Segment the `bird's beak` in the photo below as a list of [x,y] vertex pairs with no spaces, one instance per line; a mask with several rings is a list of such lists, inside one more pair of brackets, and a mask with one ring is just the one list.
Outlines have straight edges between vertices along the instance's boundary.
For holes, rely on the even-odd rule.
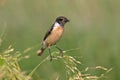
[[66,22],[70,22],[71,21],[67,19]]

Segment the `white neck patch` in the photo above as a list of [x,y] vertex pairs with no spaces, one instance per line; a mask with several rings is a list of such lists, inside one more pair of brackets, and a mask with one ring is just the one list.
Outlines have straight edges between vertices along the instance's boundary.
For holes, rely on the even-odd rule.
[[55,22],[54,27],[55,28],[59,27],[61,25],[57,22]]

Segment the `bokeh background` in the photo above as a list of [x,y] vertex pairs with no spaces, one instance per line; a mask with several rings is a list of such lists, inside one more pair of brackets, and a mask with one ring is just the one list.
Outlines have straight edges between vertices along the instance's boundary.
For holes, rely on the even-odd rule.
[[[45,57],[49,55],[47,49],[45,52],[42,56],[43,57],[38,57],[36,54],[37,50],[41,47],[41,42],[44,35],[49,28],[53,23],[56,17],[63,15],[70,19],[70,23],[67,23],[65,27],[65,31],[63,36],[61,40],[58,44],[63,50],[67,50],[71,49],[80,48],[80,50],[70,51],[72,52],[67,53],[68,55],[75,56],[79,56],[82,63],[82,66],[79,67],[81,70],[87,67],[91,67],[98,66],[98,65],[103,66],[107,68],[113,68],[113,70],[107,74],[107,79],[105,80],[120,80],[120,1],[118,0],[50,0],[52,1],[44,0],[0,0],[0,37],[1,35],[3,41],[0,48],[1,51],[5,49],[10,45],[14,47],[16,51],[21,51],[22,53],[25,49],[29,48],[33,48],[32,49],[29,53],[26,53],[31,57],[29,58],[24,60],[24,59],[20,61],[20,65],[23,71],[27,71],[28,72],[32,71],[34,67],[42,61]],[[41,65],[38,70],[37,70],[33,76],[33,80],[54,80],[59,75],[60,79],[63,80],[65,79],[65,72],[63,64],[61,61],[56,61],[50,62],[48,61]],[[56,50],[53,46],[53,51]],[[96,73],[98,72],[93,72]]]

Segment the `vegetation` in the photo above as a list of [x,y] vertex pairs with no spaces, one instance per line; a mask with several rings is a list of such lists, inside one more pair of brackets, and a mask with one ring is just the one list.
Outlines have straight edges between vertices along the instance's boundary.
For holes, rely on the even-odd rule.
[[[13,47],[12,49],[10,45],[8,48],[9,49],[7,49],[3,52],[1,52],[0,59],[0,73],[1,77],[0,75],[0,80],[29,80],[33,79],[32,77],[37,70],[45,61],[49,61],[49,56],[42,60],[31,72],[27,75],[25,71],[22,71],[20,67],[19,62],[22,59],[26,59],[30,57],[28,56],[21,56],[20,52],[17,51],[15,52]],[[106,78],[105,75],[107,73],[110,71],[111,71],[111,69],[107,70],[109,69],[100,66],[96,66],[95,70],[96,69],[100,69],[106,72],[104,72],[104,73],[99,76],[93,75],[86,73],[88,74],[83,73],[82,75],[82,72],[86,72],[90,69],[87,67],[84,71],[80,71],[77,67],[82,63],[80,61],[75,59],[74,57],[66,55],[63,56],[65,57],[58,56],[57,54],[57,56],[53,58],[53,60],[57,60],[58,61],[59,59],[62,60],[63,65],[65,66],[66,80],[93,80],[93,79],[95,80]],[[59,79],[60,77],[58,74],[55,80],[61,80]],[[57,52],[55,52],[54,55],[59,53]],[[67,51],[64,51],[64,53],[67,52]],[[71,50],[67,50],[69,51]]]

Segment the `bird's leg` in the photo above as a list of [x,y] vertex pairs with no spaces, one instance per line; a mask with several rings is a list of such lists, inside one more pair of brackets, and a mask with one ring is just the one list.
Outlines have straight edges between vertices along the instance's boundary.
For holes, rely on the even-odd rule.
[[50,47],[48,47],[50,56],[50,61],[52,61],[52,57]]
[[55,46],[60,52],[62,58],[63,56],[63,50],[55,45]]

